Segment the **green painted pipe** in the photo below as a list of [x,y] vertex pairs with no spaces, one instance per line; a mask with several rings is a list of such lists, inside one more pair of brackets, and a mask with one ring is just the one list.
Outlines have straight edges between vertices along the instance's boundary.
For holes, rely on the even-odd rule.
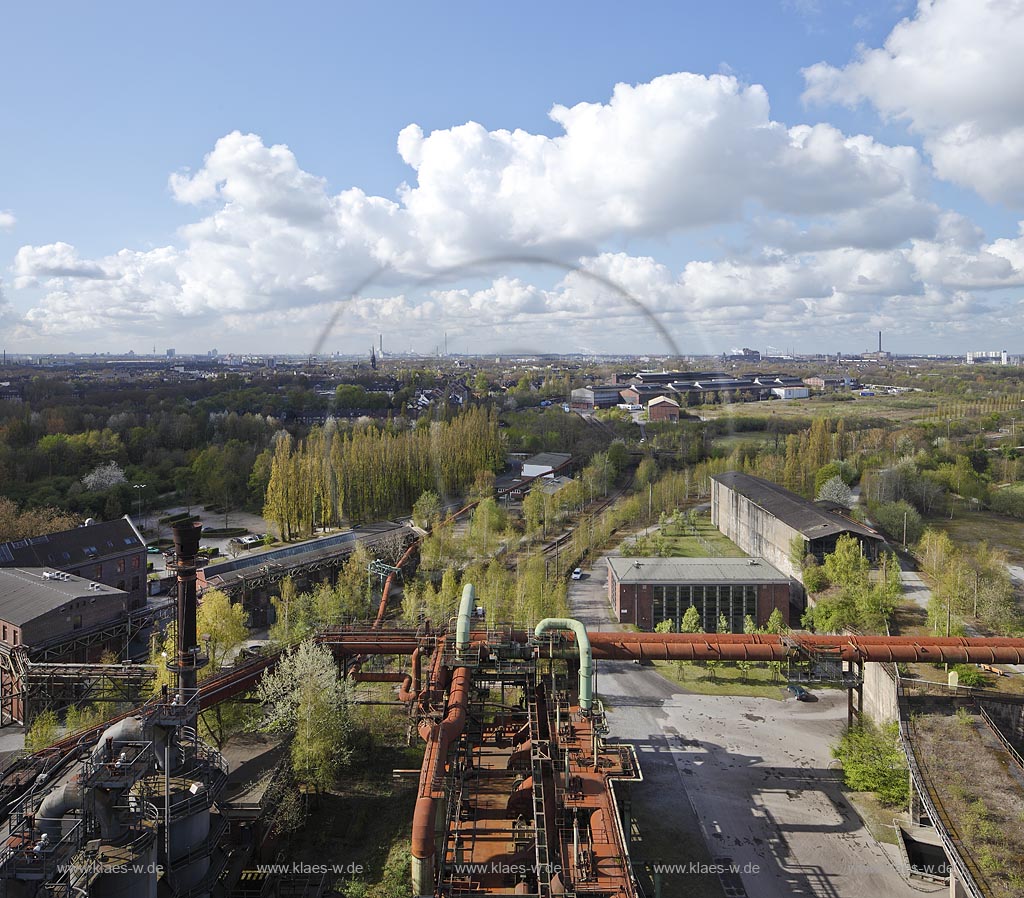
[[570,630],[574,633],[578,647],[580,660],[579,679],[579,701],[581,710],[589,712],[593,705],[592,692],[592,680],[593,666],[590,642],[584,625],[579,621],[572,619],[547,618],[539,622],[535,629],[535,635],[538,639],[548,630]]
[[472,616],[475,608],[475,590],[473,585],[468,583],[464,586],[457,619],[457,628],[456,651],[460,658],[468,650],[470,641],[470,632]]

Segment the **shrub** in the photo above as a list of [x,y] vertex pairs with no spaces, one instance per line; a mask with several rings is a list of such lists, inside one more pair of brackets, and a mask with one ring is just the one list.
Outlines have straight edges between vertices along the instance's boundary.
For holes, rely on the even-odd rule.
[[909,503],[901,500],[893,502],[879,503],[871,507],[872,520],[889,538],[896,542],[903,542],[904,519],[906,521],[906,539],[908,545],[918,542],[923,534],[924,527],[921,516],[915,507]]
[[848,729],[831,753],[842,762],[845,782],[848,788],[857,791],[871,791],[877,793],[883,804],[898,805],[906,801],[909,785],[906,759],[898,738],[898,725],[892,722],[879,728],[867,719],[864,724]]
[[829,586],[829,580],[824,568],[819,565],[815,564],[805,568],[803,572],[803,583],[808,592],[812,593],[816,593],[821,591]]
[[981,671],[977,667],[967,664],[957,664],[953,668],[958,675],[959,684],[967,687],[978,688],[988,687],[991,683],[990,679]]

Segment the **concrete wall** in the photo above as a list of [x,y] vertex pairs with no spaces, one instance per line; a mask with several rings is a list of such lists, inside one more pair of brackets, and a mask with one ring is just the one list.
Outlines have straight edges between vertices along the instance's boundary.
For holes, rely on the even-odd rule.
[[896,682],[889,665],[880,663],[865,663],[864,668],[863,692],[864,712],[879,724],[894,722],[898,720],[899,715],[896,688]]
[[737,492],[712,479],[711,483],[712,521],[722,533],[749,555],[762,557],[780,571],[799,581],[800,571],[795,569],[790,559],[790,545],[794,537],[800,534]]
[[1005,737],[1019,752],[1024,752],[1024,705],[994,700],[982,700],[981,704]]

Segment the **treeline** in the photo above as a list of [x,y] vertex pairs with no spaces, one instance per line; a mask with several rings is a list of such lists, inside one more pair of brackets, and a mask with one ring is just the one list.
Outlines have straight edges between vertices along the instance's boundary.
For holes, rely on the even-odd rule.
[[516,570],[511,570],[499,559],[492,559],[488,565],[476,561],[461,571],[454,566],[446,567],[439,585],[430,580],[416,580],[405,584],[402,608],[403,620],[413,624],[426,618],[436,625],[445,625],[457,611],[463,584],[474,584],[477,604],[485,609],[489,622],[530,624],[546,617],[559,617],[568,615],[567,584],[564,577],[548,576],[543,555],[535,554],[520,562]]
[[963,635],[965,619],[973,619],[985,628],[1002,635],[1020,632],[1023,623],[1014,596],[1013,584],[1006,567],[1007,557],[1003,552],[990,548],[984,543],[967,546],[954,544],[946,533],[929,529],[924,534],[916,550],[924,571],[933,585],[928,608],[929,622],[935,632],[944,634],[948,623],[952,635]]
[[314,428],[306,439],[296,442],[289,434],[279,434],[274,447],[263,513],[266,519],[273,522],[282,538],[289,539],[313,533],[317,527],[337,526],[343,518],[355,523],[384,519],[392,514],[408,512],[423,493],[432,489],[442,496],[462,494],[480,470],[500,470],[506,454],[495,414],[476,407],[447,422],[425,422],[414,429],[392,432],[369,426],[344,434],[333,427]]

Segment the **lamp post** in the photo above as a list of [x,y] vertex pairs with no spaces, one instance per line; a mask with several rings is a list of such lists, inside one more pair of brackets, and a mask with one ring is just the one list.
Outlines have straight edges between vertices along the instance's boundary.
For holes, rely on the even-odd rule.
[[133,489],[139,491],[137,492],[138,506],[138,516],[141,529],[142,523],[142,491],[147,485],[143,483],[133,484]]

